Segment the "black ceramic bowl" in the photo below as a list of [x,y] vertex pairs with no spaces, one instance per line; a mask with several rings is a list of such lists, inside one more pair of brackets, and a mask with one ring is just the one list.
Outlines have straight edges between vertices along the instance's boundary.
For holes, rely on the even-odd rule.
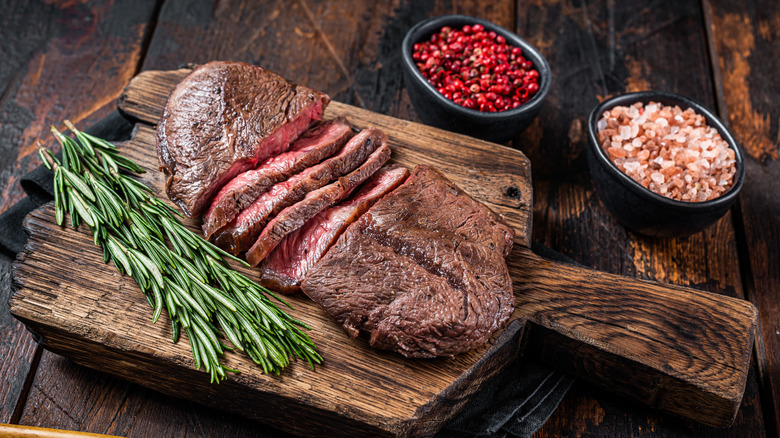
[[[735,201],[744,182],[745,169],[743,155],[733,136],[720,120],[710,111],[698,103],[684,96],[663,92],[647,91],[621,95],[604,101],[594,109],[590,115],[588,126],[589,135],[588,162],[591,175],[599,197],[608,210],[627,228],[641,234],[660,237],[683,237],[702,230],[724,215]],[[720,197],[702,202],[689,202],[673,200],[657,194],[644,187],[621,171],[609,158],[599,143],[597,135],[597,123],[602,114],[616,106],[628,106],[637,102],[648,103],[652,101],[667,105],[678,105],[684,110],[689,107],[699,114],[704,116],[709,126],[715,127],[721,136],[735,152],[737,170],[732,187]]]
[[[545,97],[550,89],[551,77],[550,66],[539,51],[520,37],[506,29],[488,21],[464,15],[448,15],[428,19],[417,24],[406,34],[402,46],[404,79],[408,93],[418,115],[426,124],[476,137],[490,141],[503,142],[512,138],[530,125],[539,112]],[[481,24],[489,31],[493,31],[506,38],[508,44],[521,48],[525,58],[533,62],[535,68],[540,74],[540,89],[533,98],[518,108],[501,112],[489,113],[465,108],[447,99],[427,82],[412,59],[413,45],[428,39],[446,25],[458,29],[467,24]]]

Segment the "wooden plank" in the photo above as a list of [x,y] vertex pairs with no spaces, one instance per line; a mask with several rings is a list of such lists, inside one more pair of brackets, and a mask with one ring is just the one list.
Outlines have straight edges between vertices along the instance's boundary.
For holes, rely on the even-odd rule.
[[762,323],[758,346],[759,381],[761,386],[763,412],[767,422],[767,436],[780,435],[780,375],[777,371],[780,364],[780,283],[780,199],[777,195],[780,191],[780,122],[780,93],[775,85],[780,56],[780,13],[775,2],[759,1],[743,4],[714,0],[704,2],[709,19],[713,56],[719,61],[713,67],[722,79],[718,92],[720,113],[727,116],[729,127],[747,154],[746,165],[746,182],[740,198],[740,225],[744,227],[744,241],[740,256],[743,262],[747,297],[759,308]]
[[[396,84],[392,83],[392,80],[385,77],[380,77],[377,81],[377,87],[385,87],[391,91],[393,91],[393,87],[400,88],[400,84]],[[408,114],[413,118],[413,114],[408,107],[408,99],[405,104],[407,106],[404,108],[403,98],[401,100],[397,108],[392,106],[396,103],[391,104],[390,111],[406,112]],[[377,93],[377,100],[385,99],[384,102],[391,101],[395,102],[399,101],[387,96],[393,96],[392,92],[383,92],[381,93]],[[397,92],[403,97],[403,93],[402,90]],[[368,87],[372,84],[367,81]],[[192,38],[192,40],[196,40],[198,38]],[[404,5],[409,9],[408,5]],[[380,76],[379,72],[376,76]],[[373,66],[369,66],[370,69]]]
[[[533,2],[517,2],[517,33],[539,48],[553,67],[553,85],[540,117],[513,143],[529,156],[532,163],[535,195],[533,239],[596,269],[633,277],[689,286],[743,298],[732,217],[730,213],[706,231],[685,239],[649,239],[626,231],[609,214],[599,201],[588,174],[585,152],[588,115],[600,100],[620,92],[656,89],[677,92],[690,96],[711,108],[714,104],[706,41],[699,1],[672,2],[658,8],[626,2]],[[694,425],[686,425],[671,417],[645,411],[641,407],[620,402],[589,385],[576,385],[547,424],[539,432],[539,436],[561,436],[577,431],[583,435],[612,436],[653,431],[660,436],[707,435],[713,430]],[[748,382],[743,406],[733,427],[721,432],[724,436],[762,436],[764,417],[754,411],[761,404],[754,379]]]
[[79,430],[128,437],[224,436],[229,437],[279,438],[292,436],[265,425],[261,427],[255,422],[240,416],[204,407],[189,401],[173,398],[95,370],[78,365],[69,359],[53,353],[43,356],[36,383],[31,389],[24,414],[20,419],[21,424],[45,424],[62,429]]
[[[32,336],[19,321],[13,319],[4,304],[0,316],[0,336],[4,339],[0,346],[0,375],[4,376],[0,384],[0,422],[11,422],[17,409],[18,404],[24,401],[25,393],[25,385],[29,374],[33,368],[34,357],[37,345]],[[6,304],[11,294],[11,259],[2,255],[0,262],[0,301]]]
[[[24,197],[24,193],[18,183],[19,178],[40,164],[33,142],[38,138],[48,138],[49,124],[58,124],[66,117],[88,124],[103,117],[115,108],[113,101],[135,73],[140,58],[141,46],[154,6],[154,1],[122,1],[114,2],[92,1],[61,3],[4,1],[0,2],[0,50],[3,60],[0,70],[0,197],[0,213]],[[5,376],[0,383],[0,422],[10,421],[23,396],[26,380],[31,369],[36,345],[29,333],[5,311],[0,314],[0,375]],[[3,256],[0,260],[0,302],[6,303],[11,294],[10,259]]]
[[271,69],[294,81],[328,93],[336,100],[395,116],[409,113],[411,103],[403,91],[398,49],[406,31],[419,21],[437,15],[460,13],[487,19],[511,28],[514,23],[514,3],[510,0],[494,1],[489,4],[476,0],[461,1],[451,4],[434,0],[377,2],[369,0],[360,0],[355,2],[299,0],[292,2],[266,0],[249,4],[238,0],[221,1],[215,6],[208,1],[188,2],[165,2],[156,31],[143,65],[143,70],[171,70],[187,63],[203,63],[213,60],[232,60],[248,62]]
[[12,438],[113,438],[103,434],[94,434],[75,431],[71,431],[59,429],[33,427],[10,424],[0,424],[0,435]]
[[[280,72],[297,81],[325,91],[338,100],[371,108],[393,107],[393,111],[405,108],[408,116],[415,118],[408,110],[411,104],[402,87],[401,72],[397,65],[397,46],[405,31],[424,18],[445,13],[466,13],[498,22],[512,28],[514,4],[511,0],[501,0],[487,5],[475,0],[461,1],[454,4],[432,0],[379,2],[370,1],[350,2],[348,7],[341,1],[254,2],[248,3],[235,0],[215,2],[204,0],[183,2],[164,1],[148,49],[143,59],[143,69],[175,68],[184,63],[208,61],[214,59],[231,59],[257,63]],[[198,427],[205,434],[230,437],[235,436],[219,419],[206,420],[208,409],[200,408]],[[145,411],[137,414],[139,418],[129,419],[134,425],[147,423],[146,436],[168,436],[170,429]],[[94,399],[116,399],[109,388],[90,383],[100,381],[100,376],[82,379],[80,385],[91,387],[88,393]],[[59,380],[69,376],[53,371],[39,376],[34,385],[55,386]],[[192,414],[166,412],[172,424],[188,423],[193,418]],[[51,392],[52,399],[64,404],[69,394],[65,392]],[[36,415],[25,415],[26,421],[47,417],[39,408]],[[90,430],[99,431],[110,425],[90,423]],[[125,414],[118,410],[114,413],[120,422]],[[57,426],[51,423],[37,422],[43,426]],[[55,409],[56,403],[51,403],[48,409]]]
[[[651,405],[712,424],[728,424],[741,402],[755,322],[755,310],[747,302],[623,278],[544,261],[530,253],[527,247],[529,201],[519,203],[516,195],[528,193],[530,168],[523,154],[504,147],[372,113],[334,102],[328,116],[345,115],[357,127],[377,126],[387,132],[396,162],[410,167],[418,163],[434,164],[464,189],[502,214],[518,233],[517,244],[508,261],[517,296],[516,322],[529,319],[542,328],[535,340],[524,340],[545,359]],[[340,431],[418,435],[434,431],[463,405],[480,384],[508,363],[503,359],[517,355],[521,325],[514,324],[494,343],[448,361],[406,361],[397,356],[367,349],[363,341],[352,344],[317,306],[300,296],[290,298],[296,307],[292,314],[314,328],[312,334],[329,363],[314,375],[292,368],[297,381],[282,383],[268,379],[239,358],[233,367],[245,371],[222,390],[192,380],[191,361],[183,348],[163,346],[164,332],[143,332],[148,323],[138,320],[145,300],[127,293],[135,288],[127,279],[107,272],[88,236],[53,226],[50,209],[34,214],[27,222],[33,237],[16,269],[19,291],[12,302],[12,312],[45,336],[48,347],[68,354],[76,360],[166,392],[237,411],[256,400],[270,400],[283,411],[244,414],[274,422],[285,421],[292,405],[298,414],[306,413],[306,426],[317,421],[330,428],[338,420]],[[137,115],[144,115],[136,101],[155,100],[158,113],[166,94],[149,84],[155,80],[173,85],[183,72],[151,72],[142,73],[129,87],[121,106]],[[154,130],[139,124],[135,138],[124,145],[126,154],[149,170],[156,167]],[[50,261],[64,258],[83,266],[62,278]],[[161,172],[149,172],[141,180],[161,194],[164,183]],[[604,291],[611,291],[619,306],[604,298]],[[124,323],[116,317],[128,313],[134,320]],[[298,395],[301,385],[311,389],[308,396]],[[60,285],[54,289],[42,289],[42,284]],[[633,382],[618,377],[626,375],[637,377]],[[200,225],[196,219],[189,224],[197,231]],[[560,343],[564,348],[539,347]],[[565,365],[555,358],[568,355]],[[155,120],[153,109],[146,116]]]
[[[220,407],[279,425],[294,422],[305,412],[307,418],[287,427],[297,433],[311,435],[309,427],[320,419],[324,428],[334,428],[345,434],[407,434],[413,428],[436,428],[449,418],[486,379],[507,363],[505,355],[517,353],[511,344],[490,353],[494,361],[483,359],[490,345],[452,359],[429,361],[408,361],[399,356],[369,349],[365,339],[350,342],[324,312],[312,302],[300,296],[289,298],[296,308],[291,314],[317,329],[310,332],[327,362],[314,373],[303,363],[294,363],[281,380],[266,376],[244,356],[230,353],[230,367],[243,370],[241,374],[221,385],[209,385],[202,374],[193,370],[188,346],[184,343],[169,345],[170,329],[163,321],[151,327],[145,301],[129,278],[121,277],[101,262],[100,250],[90,244],[90,236],[55,226],[49,209],[30,215],[31,246],[17,265],[15,277],[21,283],[11,305],[15,315],[30,322],[41,315],[55,324],[34,325],[45,338],[48,346],[80,362],[178,396],[201,401],[219,401]],[[411,167],[421,156],[435,163],[458,183],[482,193],[492,193],[493,203],[519,231],[529,219],[530,204],[518,205],[516,197],[508,197],[503,193],[526,193],[530,191],[528,162],[516,151],[465,137],[453,138],[443,131],[430,133],[400,121],[394,124],[379,115],[374,125],[387,129],[395,161]],[[139,125],[135,138],[124,146],[125,154],[152,170],[157,162],[153,129]],[[55,259],[79,266],[74,279],[54,278],[61,265]],[[161,194],[164,176],[153,170],[140,179]],[[341,105],[353,123],[368,123],[362,110]],[[493,190],[477,189],[471,177],[488,173],[492,175],[481,184],[497,184]],[[247,413],[244,406],[273,400],[276,407]],[[80,299],[65,298],[82,283],[88,294]],[[45,251],[41,243],[55,241],[61,243],[54,252]],[[497,170],[488,157],[501,157],[502,167]],[[326,421],[325,414],[339,415],[338,425]],[[452,160],[438,159],[438,151],[450,151]],[[481,161],[464,162],[467,156],[484,157]],[[403,130],[418,133],[402,139]],[[257,278],[257,271],[244,270],[252,278]],[[198,222],[190,222],[194,230],[198,230]],[[447,402],[432,403],[443,396]],[[504,186],[516,187],[511,191],[499,188]]]

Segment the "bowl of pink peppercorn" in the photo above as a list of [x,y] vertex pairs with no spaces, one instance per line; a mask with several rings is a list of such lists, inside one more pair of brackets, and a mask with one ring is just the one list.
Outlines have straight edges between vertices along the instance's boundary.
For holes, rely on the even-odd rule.
[[627,228],[641,234],[658,237],[683,237],[701,231],[715,222],[727,212],[737,198],[745,177],[744,158],[736,140],[723,123],[709,109],[687,97],[667,92],[646,91],[620,95],[604,101],[593,110],[589,119],[588,165],[599,198],[616,219]]
[[530,44],[512,32],[489,21],[463,15],[446,15],[432,18],[418,23],[405,36],[402,46],[405,85],[417,113],[424,123],[490,141],[503,142],[513,138],[531,124],[539,112],[550,87],[551,79],[550,67],[541,53]]

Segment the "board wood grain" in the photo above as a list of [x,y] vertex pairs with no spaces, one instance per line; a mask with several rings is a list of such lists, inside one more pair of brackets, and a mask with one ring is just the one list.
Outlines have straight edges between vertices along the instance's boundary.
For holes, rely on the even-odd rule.
[[[116,107],[115,100],[133,76],[141,59],[142,40],[149,32],[147,24],[153,17],[154,0],[119,0],[111,2],[89,0],[78,2],[30,2],[0,1],[0,37],[3,62],[0,73],[0,213],[6,212],[26,196],[19,183],[25,174],[38,166],[40,162],[34,143],[37,138],[43,138],[52,124],[59,126],[66,113],[73,121],[90,124],[106,116]],[[0,301],[4,309],[0,312],[0,388],[0,422],[18,421],[42,351],[21,323],[10,317],[4,306],[11,294],[11,257],[0,256]]]
[[780,199],[776,194],[780,193],[780,119],[779,90],[774,79],[780,61],[780,9],[772,1],[761,1],[739,6],[727,1],[713,0],[704,3],[708,14],[712,51],[717,57],[717,63],[713,67],[722,77],[721,87],[716,87],[719,112],[746,153],[746,178],[739,204],[739,218],[744,234],[740,256],[746,279],[748,299],[760,309],[762,335],[757,350],[762,406],[769,436],[780,434],[780,320],[780,241]]
[[[688,238],[650,238],[627,231],[606,209],[595,192],[586,159],[588,114],[602,99],[629,91],[664,90],[692,97],[715,112],[718,108],[712,93],[720,86],[720,78],[714,74],[723,51],[707,52],[705,27],[706,0],[666,2],[663,6],[599,0],[594,2],[517,2],[516,32],[543,52],[552,69],[553,81],[543,109],[535,123],[514,141],[532,163],[535,194],[533,239],[587,266],[620,275],[681,285],[744,299],[750,297],[750,287],[743,283],[749,273],[736,249],[743,239],[737,207],[711,227]],[[718,430],[651,411],[638,404],[628,403],[584,382],[575,385],[546,424],[534,435],[539,438],[579,435],[585,436],[722,437],[750,437],[777,436],[775,430],[765,424],[772,416],[760,411],[768,402],[756,383],[757,370],[754,359],[740,410],[733,425],[726,430]],[[766,92],[773,87],[770,77],[772,52],[752,53],[751,93],[742,93],[736,100],[748,103],[753,95],[772,100]],[[758,242],[748,242],[750,254],[762,248],[768,236],[778,236],[768,228],[772,198],[761,195],[761,214],[757,216],[762,227]],[[734,3],[726,1],[732,11],[770,11],[769,2]],[[780,304],[770,291],[779,289],[764,283],[761,296]],[[763,333],[775,333],[766,327],[768,315],[778,314],[760,308]],[[740,37],[751,27],[742,25],[742,17],[734,17]],[[715,30],[714,35],[733,44],[734,37]],[[739,204],[744,206],[749,190],[743,188]],[[748,180],[758,176],[747,167]],[[758,334],[755,353],[762,344]],[[766,112],[761,116],[778,118]],[[760,65],[765,76],[757,73]],[[745,74],[736,74],[745,81]]]
[[[132,281],[102,263],[102,255],[86,232],[55,226],[51,207],[36,211],[26,220],[31,240],[15,266],[15,295],[11,303],[12,313],[41,335],[48,347],[90,367],[100,369],[163,392],[243,414],[307,436],[333,432],[357,436],[370,434],[405,436],[430,435],[457,412],[481,385],[519,354],[534,354],[557,366],[647,404],[710,424],[724,426],[731,421],[742,399],[756,322],[756,308],[744,301],[683,288],[646,282],[543,260],[529,251],[532,198],[529,161],[518,151],[333,102],[325,116],[345,115],[356,127],[375,126],[386,131],[394,152],[393,160],[409,167],[422,162],[437,166],[457,184],[501,214],[517,230],[516,245],[508,260],[517,299],[511,325],[485,346],[451,359],[409,360],[393,354],[369,349],[364,338],[351,342],[320,308],[301,296],[291,297],[292,315],[307,323],[326,363],[313,371],[297,361],[280,376],[265,376],[244,356],[228,354],[228,365],[243,371],[220,385],[208,385],[205,375],[194,370],[187,344],[169,344],[170,330],[165,321],[150,325],[150,309]],[[172,72],[145,72],[133,80],[120,101],[120,109],[146,123],[155,123],[172,87],[188,70],[181,70]],[[140,124],[133,139],[122,146],[125,154],[151,170],[140,178],[161,195],[164,175],[156,171],[153,126]],[[258,275],[253,271],[244,271],[252,278]],[[197,230],[197,220],[188,224]]]

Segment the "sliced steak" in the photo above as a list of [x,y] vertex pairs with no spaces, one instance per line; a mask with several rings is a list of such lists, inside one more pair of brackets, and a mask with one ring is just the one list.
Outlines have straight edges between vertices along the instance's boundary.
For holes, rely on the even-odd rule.
[[343,117],[331,121],[325,122],[307,131],[292,144],[289,151],[268,159],[257,168],[238,175],[222,188],[215,197],[210,207],[203,217],[202,229],[207,239],[215,232],[229,223],[245,208],[274,185],[318,163],[338,151],[352,135],[351,128]]
[[216,244],[227,251],[236,254],[246,251],[254,244],[257,238],[270,219],[286,208],[301,200],[309,193],[352,171],[362,163],[380,146],[386,143],[386,135],[377,129],[366,129],[350,139],[338,154],[300,173],[281,183],[276,184],[268,191],[260,196],[237,216],[233,221],[221,230],[214,234],[213,239]]
[[161,169],[168,175],[166,190],[170,199],[177,204],[188,217],[197,216],[225,183],[240,173],[253,168],[259,163],[286,150],[291,142],[309,127],[311,121],[318,120],[330,100],[327,95],[295,84],[268,70],[248,64],[233,62],[210,62],[197,68],[179,83],[171,93],[157,128],[157,151]]
[[302,227],[287,235],[263,261],[260,270],[261,283],[265,286],[283,293],[293,293],[300,289],[299,284],[306,274],[351,223],[359,217],[379,199],[399,186],[409,175],[408,170],[400,165],[390,165],[382,168],[368,180],[348,199],[340,204],[324,210],[306,222]]
[[[418,166],[404,184],[380,200],[347,229],[301,283],[302,290],[329,313],[354,338],[362,331],[368,333],[371,346],[395,351],[407,357],[451,356],[474,349],[486,342],[494,332],[505,326],[513,310],[514,299],[511,282],[503,253],[511,248],[512,229],[496,214],[458,189],[439,172],[426,166]],[[470,229],[486,224],[491,228],[479,230]],[[432,210],[442,209],[431,219]]]
[[386,143],[372,153],[364,163],[356,170],[340,178],[335,182],[312,192],[308,193],[303,200],[283,210],[267,224],[252,247],[247,251],[246,258],[252,267],[257,266],[278,244],[288,234],[298,229],[307,221],[323,210],[346,198],[354,189],[377,171],[389,160],[391,152]]

